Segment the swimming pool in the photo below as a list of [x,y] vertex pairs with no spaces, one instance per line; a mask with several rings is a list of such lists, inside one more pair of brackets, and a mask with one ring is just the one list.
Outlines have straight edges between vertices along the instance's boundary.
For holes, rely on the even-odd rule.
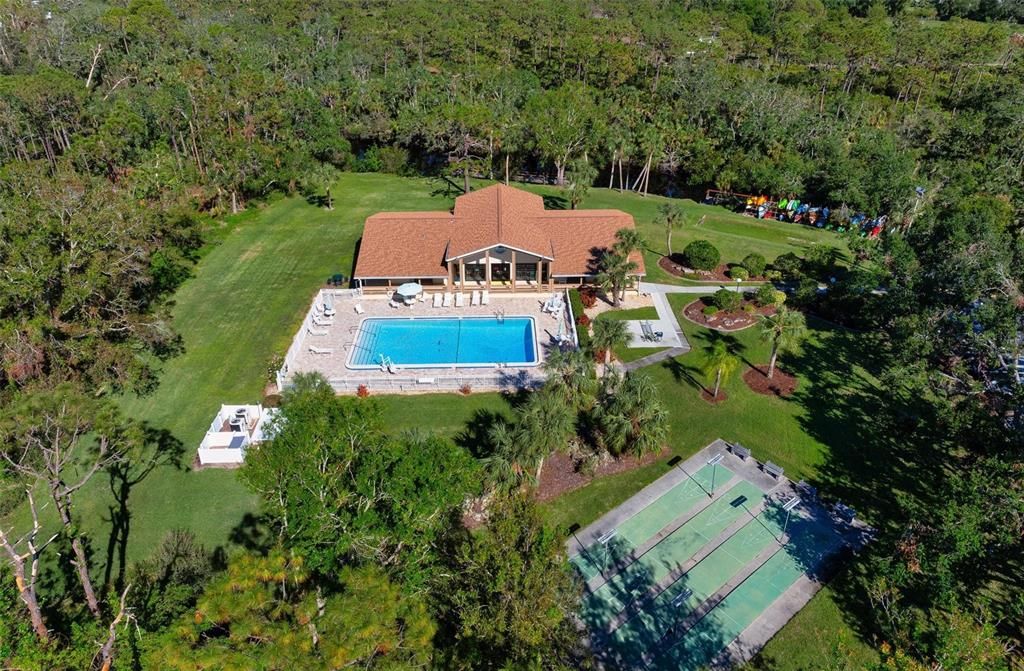
[[360,323],[355,341],[348,355],[347,368],[368,369],[380,367],[383,358],[389,359],[394,365],[425,368],[438,367],[480,367],[500,364],[517,367],[534,366],[540,362],[534,318],[526,316],[500,317],[451,317],[367,318]]

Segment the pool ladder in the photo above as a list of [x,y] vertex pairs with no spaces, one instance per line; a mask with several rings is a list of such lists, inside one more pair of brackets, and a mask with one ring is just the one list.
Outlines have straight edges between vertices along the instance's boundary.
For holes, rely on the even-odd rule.
[[496,320],[500,323],[503,323],[505,319],[505,311],[503,307],[494,311]]

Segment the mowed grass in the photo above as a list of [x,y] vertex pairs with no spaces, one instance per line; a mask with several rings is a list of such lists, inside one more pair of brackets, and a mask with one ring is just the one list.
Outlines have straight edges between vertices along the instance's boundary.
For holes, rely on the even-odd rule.
[[[172,435],[183,449],[181,465],[160,465],[131,488],[127,504],[131,519],[123,554],[127,563],[146,557],[169,529],[188,528],[206,547],[231,547],[232,532],[247,514],[256,511],[257,502],[230,470],[190,470],[196,448],[221,403],[259,403],[272,356],[284,354],[317,288],[333,273],[351,274],[355,249],[365,218],[376,211],[395,209],[446,209],[453,199],[437,191],[436,181],[367,174],[344,174],[334,189],[335,209],[329,212],[298,197],[280,199],[267,206],[230,218],[212,235],[220,240],[205,253],[194,274],[174,296],[173,325],[184,341],[184,353],[164,364],[158,389],[148,396],[122,398],[124,412]],[[450,395],[442,401],[429,397],[404,397],[400,404],[384,404],[395,429],[421,426],[451,434],[460,429],[475,402]],[[119,565],[122,549],[105,553],[111,534],[111,513],[118,505],[106,478],[98,478],[78,495],[77,511],[97,553],[97,571],[106,571],[107,557]]]
[[[231,549],[246,518],[257,510],[257,502],[230,470],[191,470],[196,448],[220,404],[260,401],[270,359],[285,352],[316,289],[333,273],[351,274],[356,246],[366,216],[382,210],[445,210],[459,193],[438,180],[367,174],[342,174],[334,188],[335,209],[330,212],[299,197],[283,198],[220,222],[193,275],[174,296],[173,325],[184,341],[184,353],[163,365],[159,389],[145,397],[128,396],[119,400],[125,412],[172,437],[181,451],[180,460],[137,473],[124,501],[117,499],[118,484],[101,475],[76,495],[76,514],[90,542],[97,577],[108,581],[128,564],[147,557],[170,529],[188,529],[208,548]],[[687,377],[702,355],[695,351],[673,365],[649,368],[672,410],[672,444],[676,452],[688,455],[718,435],[746,442],[761,458],[771,458],[794,473],[812,473],[820,459],[823,437],[813,437],[801,428],[795,403],[776,399],[744,398],[737,377],[725,386],[733,398],[718,408],[703,403]],[[673,246],[679,252],[692,239],[707,238],[721,249],[724,262],[737,262],[754,250],[769,258],[819,242],[842,246],[835,234],[799,226],[760,221],[678,199],[691,223],[674,233]],[[508,412],[508,405],[498,393],[475,393],[466,397],[457,394],[381,397],[388,425],[396,433],[409,429],[458,435],[477,410]],[[593,519],[659,475],[665,466],[659,465],[599,481],[552,504],[549,511],[556,521]],[[654,223],[664,198],[591,189],[581,207],[622,209],[633,215],[650,248],[645,253],[649,280],[687,283],[661,273],[656,260],[665,249],[664,230]],[[548,196],[553,205],[563,196],[558,188],[531,185],[523,187]],[[765,358],[763,346],[744,335],[750,356]],[[113,522],[119,509],[128,511],[128,520],[115,531]],[[650,353],[632,349],[623,358]],[[703,215],[708,215],[700,228],[693,224]],[[695,326],[691,339],[698,350]],[[826,328],[815,337],[828,338]]]
[[[654,380],[670,416],[670,455],[644,468],[599,479],[546,505],[550,520],[565,529],[575,523],[585,526],[630,497],[666,472],[671,455],[688,457],[717,438],[740,442],[751,449],[758,460],[779,463],[793,481],[805,479],[818,485],[825,496],[849,496],[841,483],[834,483],[835,474],[829,462],[839,450],[848,455],[847,461],[856,462],[859,448],[868,463],[868,447],[857,442],[865,427],[858,425],[858,414],[848,410],[855,400],[880,390],[872,373],[870,345],[851,332],[814,318],[808,318],[808,336],[797,351],[781,355],[779,365],[799,378],[797,393],[787,399],[753,393],[741,378],[749,366],[768,363],[770,346],[760,339],[757,327],[725,335],[678,318],[693,350],[685,355],[641,369]],[[755,662],[749,667],[789,670],[816,668],[820,659],[844,659],[857,669],[875,660],[875,651],[854,632],[834,590],[826,587],[766,646],[759,664]],[[713,383],[701,373],[707,348],[714,340],[723,340],[741,360],[740,370],[722,384],[728,400],[713,406],[700,398],[700,389]],[[676,314],[699,295],[674,294],[668,297]],[[873,511],[867,500],[845,498],[870,518]],[[871,472],[845,474],[849,479],[870,482]],[[851,587],[847,584],[843,591],[848,604]]]
[[[666,229],[657,223],[659,207],[665,203],[677,204],[685,212],[685,222],[672,234],[672,251],[677,254],[682,252],[686,245],[696,239],[707,239],[720,250],[722,263],[739,263],[748,253],[759,252],[770,262],[780,255],[792,251],[800,254],[809,246],[820,243],[838,247],[843,255],[847,250],[844,240],[834,232],[798,224],[756,219],[731,212],[721,207],[703,205],[687,199],[671,199],[655,195],[642,196],[632,192],[622,193],[607,189],[589,189],[579,208],[620,209],[632,215],[647,245],[643,252],[647,281],[674,284],[700,284],[693,281],[672,276],[658,266],[658,260],[668,253]],[[515,185],[548,197],[548,207],[555,205],[568,206],[563,192],[555,186]]]

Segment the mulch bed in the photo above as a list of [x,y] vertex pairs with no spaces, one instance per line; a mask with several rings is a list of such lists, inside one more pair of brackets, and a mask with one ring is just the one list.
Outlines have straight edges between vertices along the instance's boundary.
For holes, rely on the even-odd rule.
[[743,380],[751,390],[757,393],[770,396],[787,397],[794,393],[798,385],[798,378],[776,366],[772,379],[767,378],[768,366],[764,365],[748,369],[743,376]]
[[666,449],[658,453],[647,455],[641,459],[630,456],[612,460],[598,466],[593,475],[578,471],[578,463],[568,454],[552,454],[544,463],[539,486],[536,491],[536,499],[543,502],[551,500],[567,492],[583,487],[594,479],[628,471],[647,465],[665,457],[669,451]]
[[[688,268],[670,257],[662,256],[658,262],[659,267],[666,272],[673,276],[697,281],[724,282],[734,283],[736,281],[728,275],[729,264],[721,264],[716,269],[709,271],[696,270]],[[758,282],[763,281],[763,277],[750,277],[746,282]]]
[[[722,331],[737,331],[755,325],[761,315],[769,316],[775,314],[776,310],[775,306],[757,307],[753,301],[744,300],[740,310],[728,311],[720,311],[713,315],[707,316],[702,312],[709,304],[702,299],[698,299],[686,306],[683,310],[683,316],[692,322],[704,327]],[[748,304],[755,306],[755,312],[749,313],[742,310],[742,306]]]
[[724,390],[720,390],[716,399],[712,394],[712,391],[704,390],[702,388],[700,395],[702,399],[709,404],[716,405],[725,401],[728,397]]

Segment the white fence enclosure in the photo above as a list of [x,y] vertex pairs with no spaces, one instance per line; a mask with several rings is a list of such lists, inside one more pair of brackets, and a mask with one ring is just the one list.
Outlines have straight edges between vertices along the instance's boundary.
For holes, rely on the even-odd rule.
[[277,415],[278,410],[257,405],[222,405],[199,446],[198,454],[200,465],[237,465],[243,462],[246,449],[249,445],[260,443],[269,438],[270,422]]

